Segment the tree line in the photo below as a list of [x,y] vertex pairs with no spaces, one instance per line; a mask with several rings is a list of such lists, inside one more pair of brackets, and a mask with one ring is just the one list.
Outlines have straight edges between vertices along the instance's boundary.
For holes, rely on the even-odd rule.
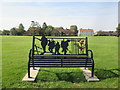
[[[14,27],[9,30],[5,30],[1,31],[0,29],[0,34],[3,35],[13,35],[17,36],[20,35],[18,36],[27,35],[44,35],[42,34],[50,36],[51,34],[54,30],[55,29],[64,29],[63,27],[54,27],[51,25],[47,25],[45,21],[42,25],[42,28],[40,25],[36,25],[36,24],[35,25],[31,25],[28,29],[29,30],[25,30],[25,29],[22,23],[20,24],[19,24],[18,28]],[[77,25],[72,25],[71,24],[70,29],[74,30],[75,30],[75,34],[77,35],[78,30]],[[32,23],[34,23],[36,22],[32,21]],[[66,29],[66,30],[70,30],[68,29]]]
[[25,32],[23,24],[19,24],[19,27],[17,28],[14,27],[9,30],[6,30],[0,31],[1,36],[2,35],[21,35]]

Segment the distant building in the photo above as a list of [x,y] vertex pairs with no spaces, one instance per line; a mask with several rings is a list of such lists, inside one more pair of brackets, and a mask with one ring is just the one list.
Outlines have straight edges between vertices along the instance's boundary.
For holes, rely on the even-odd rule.
[[81,28],[78,32],[78,36],[94,36],[94,32],[93,29],[83,29]]

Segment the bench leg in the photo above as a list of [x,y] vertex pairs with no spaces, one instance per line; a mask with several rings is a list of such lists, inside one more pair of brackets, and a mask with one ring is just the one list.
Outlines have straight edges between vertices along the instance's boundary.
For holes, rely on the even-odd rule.
[[33,67],[33,70],[35,70],[35,67]]
[[28,63],[28,78],[30,78],[30,67]]
[[91,77],[94,77],[94,66],[93,64],[92,69]]

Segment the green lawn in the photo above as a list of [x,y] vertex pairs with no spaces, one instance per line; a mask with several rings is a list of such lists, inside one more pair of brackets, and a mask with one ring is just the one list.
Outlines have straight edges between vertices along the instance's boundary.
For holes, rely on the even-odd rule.
[[2,83],[2,87],[5,88],[117,88],[118,86],[118,73],[120,70],[119,68],[118,70],[118,38],[116,37],[112,37],[108,36],[108,37],[103,36],[95,37],[88,37],[89,45],[89,49],[92,49],[94,53],[95,67],[95,75],[101,80],[98,82],[86,82],[82,72],[79,68],[41,68],[41,72],[40,70],[37,78],[36,81],[37,82],[22,82],[22,78],[24,77],[27,72],[27,68],[28,54],[30,47],[31,49],[32,43],[32,37],[28,36],[3,36],[2,39]]

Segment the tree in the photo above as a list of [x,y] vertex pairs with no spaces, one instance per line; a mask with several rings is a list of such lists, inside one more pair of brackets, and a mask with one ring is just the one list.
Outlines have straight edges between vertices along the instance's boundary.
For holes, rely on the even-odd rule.
[[54,29],[65,29],[62,27],[54,27]]
[[2,35],[2,30],[0,30],[0,35]]
[[47,27],[47,25],[45,21],[42,26],[42,28],[44,31]]
[[117,29],[116,27],[116,31],[118,35],[117,34],[118,38],[120,35],[120,24],[119,22]]
[[37,35],[42,35],[43,33],[41,27],[38,27],[36,30]]
[[5,35],[9,35],[10,33],[10,31],[8,30],[3,30],[2,34]]
[[11,28],[10,31],[10,35],[17,35],[17,31],[16,28]]
[[30,31],[31,35],[42,35],[43,33],[42,34],[42,29],[39,23],[34,21],[31,21],[31,24],[28,30],[29,33]]
[[75,35],[77,35],[78,32],[77,27],[76,25],[72,25],[71,24],[70,29],[73,29],[75,31]]
[[20,30],[24,30],[24,27],[22,23],[20,25],[19,23],[19,28]]
[[21,35],[25,32],[23,24],[21,24],[23,23],[19,24],[19,28],[17,30],[17,35]]
[[102,30],[98,30],[100,31],[97,31],[97,36],[101,36],[105,34],[104,33]]
[[45,35],[51,36],[51,34],[54,28],[54,27],[50,25],[46,27],[48,28],[45,29]]

